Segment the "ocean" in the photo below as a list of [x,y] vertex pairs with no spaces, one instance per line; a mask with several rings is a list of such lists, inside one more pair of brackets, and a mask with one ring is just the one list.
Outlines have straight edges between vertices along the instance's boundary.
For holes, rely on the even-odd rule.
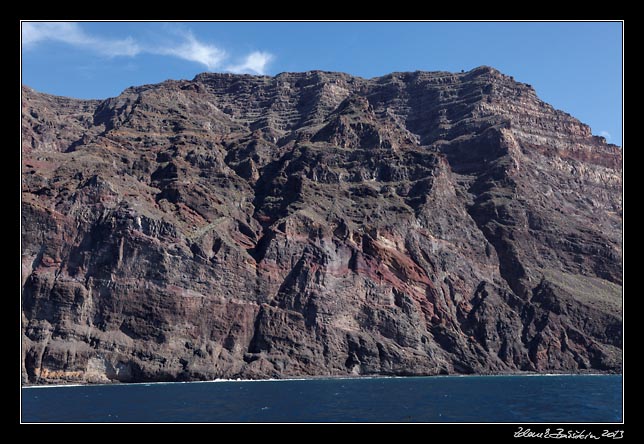
[[22,422],[107,422],[126,423],[189,422],[282,423],[313,422],[341,422],[500,423],[515,423],[622,422],[622,375],[616,375],[514,375],[510,376],[460,376],[286,380],[246,381],[218,381],[206,382],[23,387],[21,396]]

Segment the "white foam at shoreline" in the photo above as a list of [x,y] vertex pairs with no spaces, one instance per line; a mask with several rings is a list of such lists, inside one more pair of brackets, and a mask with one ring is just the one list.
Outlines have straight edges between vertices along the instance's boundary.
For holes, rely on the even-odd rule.
[[584,374],[556,373],[528,373],[524,374],[506,374],[484,375],[444,375],[422,376],[360,376],[358,377],[346,376],[289,378],[275,379],[277,378],[261,379],[220,379],[201,381],[174,381],[152,382],[122,383],[78,384],[59,384],[37,385],[23,386],[22,389],[66,388],[71,387],[93,387],[116,386],[146,386],[157,385],[184,384],[188,383],[193,384],[239,382],[284,382],[288,381],[349,380],[384,379],[401,379],[424,378],[473,378],[477,377],[481,378],[494,377],[536,377],[545,376],[549,377],[556,376],[623,376],[620,374],[613,374],[591,373]]

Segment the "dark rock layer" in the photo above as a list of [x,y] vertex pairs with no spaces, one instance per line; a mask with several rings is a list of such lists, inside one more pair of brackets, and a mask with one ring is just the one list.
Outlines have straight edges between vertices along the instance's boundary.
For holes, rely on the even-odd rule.
[[203,73],[191,81],[173,81],[126,89],[120,96],[103,101],[84,101],[45,95],[23,87],[22,198],[23,381],[31,383],[177,380],[285,377],[315,375],[417,375],[530,371],[620,371],[622,347],[622,153],[579,121],[539,100],[532,88],[485,66],[465,73],[429,72],[397,73],[369,80],[328,72],[286,73],[271,77]]

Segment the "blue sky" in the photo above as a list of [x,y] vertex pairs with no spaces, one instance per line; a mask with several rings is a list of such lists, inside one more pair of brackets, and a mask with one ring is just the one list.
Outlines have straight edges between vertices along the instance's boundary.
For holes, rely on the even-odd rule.
[[394,71],[437,70],[453,71],[468,70],[481,65],[492,66],[520,81],[532,84],[542,99],[589,124],[595,134],[603,135],[612,143],[622,145],[622,23],[616,22],[359,22],[124,22],[92,22],[64,23],[22,22],[22,82],[42,92],[81,98],[105,98],[115,96],[129,86],[160,82],[167,79],[191,79],[200,72],[209,71],[275,75],[281,72],[318,70],[340,71],[367,78],[383,75]]

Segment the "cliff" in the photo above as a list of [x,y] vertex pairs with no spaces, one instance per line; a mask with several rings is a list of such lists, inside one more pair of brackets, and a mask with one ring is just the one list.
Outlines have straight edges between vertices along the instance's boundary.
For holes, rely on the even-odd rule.
[[589,126],[539,100],[533,88],[486,66],[464,73],[430,72],[396,73],[368,80],[332,72],[281,73],[275,77],[203,73],[193,79],[129,88],[117,97],[97,102],[50,96],[22,87],[22,181],[23,383],[189,380],[223,378],[273,378],[318,375],[418,375],[531,371],[621,371],[622,361],[622,150],[591,133]]

